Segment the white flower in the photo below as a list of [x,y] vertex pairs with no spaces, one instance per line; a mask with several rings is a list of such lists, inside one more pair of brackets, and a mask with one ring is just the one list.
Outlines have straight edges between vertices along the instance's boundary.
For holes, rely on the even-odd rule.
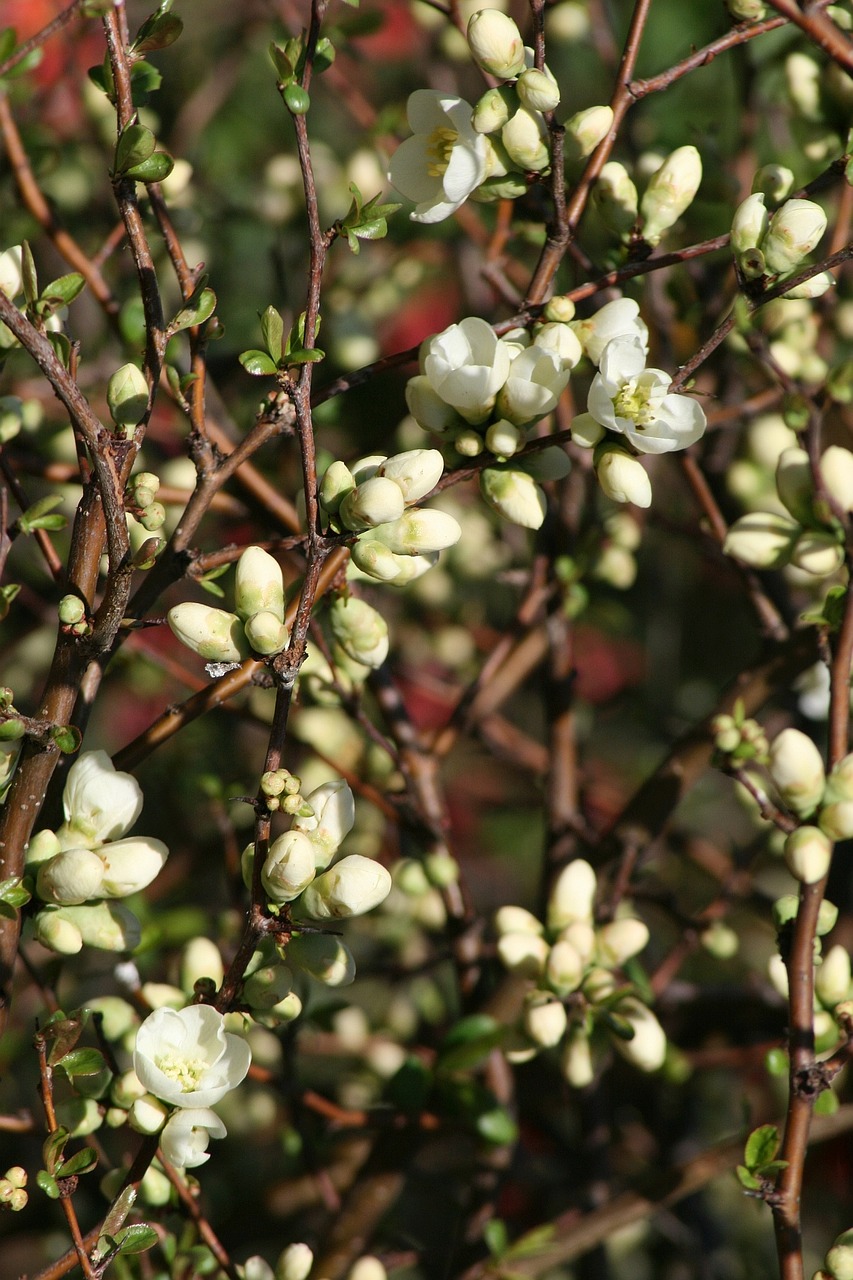
[[495,334],[485,321],[476,317],[468,317],[430,338],[423,344],[421,352],[424,373],[437,394],[472,424],[480,423],[487,418],[510,371],[510,350]]
[[384,901],[390,891],[392,882],[389,872],[378,862],[362,855],[349,855],[318,877],[305,892],[302,903],[306,913],[316,919],[336,919],[365,914]]
[[100,895],[109,898],[122,898],[145,888],[160,872],[168,855],[168,848],[162,841],[149,837],[132,837],[104,845],[97,851],[103,863],[103,878]]
[[440,479],[443,471],[444,461],[440,451],[433,449],[414,449],[392,456],[380,465],[378,475],[391,480],[400,487],[406,505],[410,505],[425,497],[433,489]]
[[485,137],[475,132],[472,123],[472,108],[466,101],[454,95],[431,90],[416,90],[408,99],[407,116],[414,135],[400,145],[391,160],[388,177],[393,186],[417,205],[411,216],[413,220],[428,223],[444,220],[459,208],[486,176],[487,164],[487,146]]
[[353,793],[344,779],[337,779],[320,786],[305,797],[313,812],[312,817],[296,817],[293,822],[293,829],[307,835],[314,847],[315,863],[319,869],[324,868],[354,825],[355,809]]
[[667,391],[673,379],[662,370],[645,368],[645,354],[641,342],[633,338],[618,338],[609,343],[602,353],[599,371],[592,383],[588,398],[588,410],[602,426],[625,436],[639,452],[658,454],[686,448],[696,442],[705,431],[706,419],[701,406],[693,399]]
[[106,752],[99,750],[85,753],[70,767],[63,794],[63,805],[66,822],[57,835],[68,848],[68,838],[79,837],[73,844],[79,847],[82,842],[91,847],[124,835],[136,821],[142,809],[143,799],[141,788],[131,775],[116,770]]
[[213,1105],[244,1080],[250,1066],[251,1054],[248,1044],[238,1036],[225,1031],[223,1016],[209,1005],[192,1005],[178,1011],[167,1008],[159,1009],[147,1017],[137,1031],[133,1065],[139,1079],[149,1091],[169,1104],[184,1108],[205,1108]]
[[261,876],[263,886],[273,901],[279,903],[292,901],[310,884],[314,877],[316,868],[314,848],[308,837],[301,832],[292,830],[280,836],[270,845]]
[[519,426],[530,425],[554,410],[570,378],[570,368],[565,368],[557,352],[534,343],[513,357],[506,380],[497,398],[497,412]]
[[487,468],[481,472],[480,481],[481,493],[486,502],[504,518],[523,527],[536,529],[542,526],[547,509],[547,504],[543,491],[527,473],[517,469]]
[[786,202],[773,214],[766,234],[761,243],[761,247],[768,270],[777,273],[792,271],[815,247],[823,235],[827,224],[827,217],[821,207],[814,202],[802,199],[793,199]]
[[199,1166],[210,1158],[206,1149],[211,1138],[220,1139],[226,1136],[226,1127],[220,1118],[210,1108],[188,1108],[175,1113],[166,1124],[160,1136],[160,1146],[166,1160],[176,1167],[185,1169]]
[[586,355],[593,364],[599,365],[605,347],[616,338],[635,338],[640,344],[644,352],[648,352],[648,328],[639,315],[639,305],[634,299],[620,298],[606,304],[588,319],[571,322],[570,326],[578,338]]

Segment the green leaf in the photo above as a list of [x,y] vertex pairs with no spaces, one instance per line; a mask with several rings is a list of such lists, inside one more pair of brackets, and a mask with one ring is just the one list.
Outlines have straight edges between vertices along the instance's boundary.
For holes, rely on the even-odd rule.
[[277,363],[281,360],[284,353],[283,343],[284,337],[284,323],[280,313],[270,304],[260,316],[262,333],[266,348],[272,360]]
[[761,1167],[774,1159],[780,1143],[780,1135],[777,1126],[770,1124],[765,1124],[752,1131],[746,1141],[744,1152],[744,1164],[751,1170]]
[[240,363],[245,370],[254,376],[267,376],[277,373],[277,367],[266,352],[253,349],[240,354],[238,358]]
[[141,182],[161,182],[171,173],[174,166],[174,162],[171,157],[164,152],[156,152],[147,159],[141,163],[125,170],[125,177]]
[[122,1226],[134,1204],[137,1196],[137,1191],[130,1185],[122,1190],[109,1210],[103,1223],[101,1232],[95,1252],[99,1254],[103,1253],[100,1242],[107,1236],[113,1236]]
[[517,1239],[511,1246],[507,1252],[507,1258],[518,1259],[534,1255],[546,1248],[553,1242],[556,1233],[553,1224],[547,1223],[533,1228]]
[[82,1175],[89,1172],[95,1168],[98,1162],[97,1152],[91,1148],[84,1148],[65,1161],[61,1162],[55,1172],[57,1178],[63,1178]]
[[330,40],[326,37],[322,37],[317,41],[313,63],[313,69],[316,74],[321,74],[331,66],[335,60],[336,52]]
[[183,22],[178,16],[169,12],[158,11],[146,20],[141,26],[131,47],[131,53],[144,53],[165,48],[174,43],[180,36],[183,30]]
[[46,1170],[40,1170],[36,1177],[36,1182],[40,1189],[51,1199],[55,1200],[60,1197],[60,1189],[55,1179]]
[[0,587],[0,621],[3,621],[8,615],[10,606],[21,590],[21,584],[12,583],[8,583]]
[[42,1154],[46,1171],[52,1176],[61,1161],[64,1148],[69,1139],[70,1135],[67,1129],[61,1126],[57,1130],[47,1136],[42,1146]]
[[325,352],[321,349],[316,347],[309,349],[299,346],[294,346],[287,352],[286,363],[292,365],[319,362],[325,358]]
[[203,324],[214,312],[217,301],[216,294],[212,289],[202,287],[194,292],[174,318],[169,327],[170,333],[175,333],[183,329]]
[[310,97],[307,91],[298,84],[291,82],[283,88],[282,95],[288,110],[294,115],[306,115],[310,107]]
[[505,1254],[509,1241],[508,1231],[505,1222],[501,1219],[496,1218],[488,1220],[483,1229],[483,1238],[492,1257],[499,1259]]
[[66,369],[69,366],[72,348],[71,343],[67,335],[63,333],[49,331],[44,335],[50,343],[57,357]]
[[95,1075],[99,1073],[105,1068],[106,1064],[103,1054],[99,1050],[92,1048],[82,1048],[67,1053],[57,1064],[69,1077]]
[[50,512],[63,501],[61,496],[54,494],[45,496],[34,503],[19,517],[17,523],[22,533],[29,533],[33,528],[44,527],[41,523],[46,514]]
[[738,1165],[736,1169],[736,1174],[741,1184],[746,1190],[753,1191],[760,1191],[762,1187],[762,1182],[748,1169],[742,1165]]
[[438,1056],[436,1068],[443,1071],[460,1071],[469,1070],[481,1064],[493,1050],[502,1043],[506,1035],[506,1028],[489,1015],[475,1014],[461,1020],[448,1034]]
[[831,1088],[820,1093],[815,1101],[814,1108],[814,1113],[822,1115],[831,1115],[836,1113],[839,1108],[839,1098]]
[[765,1179],[770,1180],[774,1179],[779,1172],[788,1167],[789,1162],[782,1160],[775,1160],[761,1166],[755,1172]]
[[141,1253],[151,1248],[157,1243],[158,1237],[157,1232],[147,1224],[140,1223],[130,1225],[117,1233],[115,1239],[119,1252],[125,1254],[134,1254]]
[[284,49],[272,42],[269,44],[269,55],[278,76],[281,82],[286,82],[292,80],[295,75],[295,68],[289,59]]
[[129,169],[144,162],[153,155],[156,145],[156,139],[154,133],[144,125],[135,123],[125,127],[117,141],[114,166],[116,174],[126,174]]
[[15,28],[11,27],[7,27],[0,32],[0,62],[4,61],[11,55],[17,44],[17,37]]
[[73,754],[80,749],[82,741],[82,733],[78,727],[71,725],[64,726],[53,726],[50,731],[50,736],[62,754],[66,755]]
[[475,1127],[479,1135],[487,1141],[496,1145],[510,1145],[518,1140],[518,1126],[508,1111],[502,1107],[496,1107],[482,1113],[476,1117]]
[[0,901],[14,908],[20,908],[30,901],[32,894],[24,887],[21,876],[11,876],[0,882]]
[[39,293],[36,268],[29,243],[25,239],[22,243],[22,261],[21,265],[23,284],[26,301],[31,305],[36,301]]
[[[67,305],[77,297],[85,287],[85,278],[79,273],[74,272],[59,277],[46,286],[36,304],[40,314],[50,314],[61,306]],[[47,305],[49,311],[44,310]]]
[[141,58],[133,64],[131,71],[131,81],[133,104],[137,107],[145,105],[149,94],[159,89],[162,82],[162,74],[149,62]]

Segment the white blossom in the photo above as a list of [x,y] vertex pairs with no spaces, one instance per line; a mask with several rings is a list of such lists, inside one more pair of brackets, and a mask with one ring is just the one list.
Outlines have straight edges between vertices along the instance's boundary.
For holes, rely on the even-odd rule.
[[248,1044],[238,1036],[225,1031],[223,1015],[209,1005],[192,1005],[178,1011],[167,1008],[157,1010],[146,1018],[137,1031],[133,1065],[139,1079],[151,1093],[169,1104],[183,1108],[205,1108],[213,1105],[244,1080],[250,1066],[251,1054]]
[[306,913],[316,919],[336,919],[365,914],[384,901],[390,891],[392,882],[387,869],[373,859],[358,855],[349,855],[314,880],[303,896],[302,904]]
[[458,209],[487,175],[487,146],[485,137],[474,130],[472,123],[472,108],[466,101],[454,95],[421,88],[410,95],[407,110],[409,124],[414,134],[400,145],[391,160],[388,178],[395,188],[416,204],[411,219],[426,223],[442,221]]
[[623,435],[640,452],[659,454],[686,448],[696,442],[705,431],[706,419],[700,404],[689,397],[668,392],[672,379],[662,370],[645,367],[645,354],[642,344],[635,338],[617,338],[608,344],[602,353],[599,371],[592,383],[588,398],[588,410],[603,427]]
[[422,346],[421,354],[424,373],[437,394],[473,425],[487,418],[510,371],[510,350],[495,334],[485,321],[476,317],[468,317],[430,338]]
[[554,410],[570,378],[570,367],[566,368],[557,352],[535,342],[512,358],[506,380],[498,395],[496,405],[499,414],[519,426],[530,425]]
[[142,809],[143,799],[141,788],[132,775],[117,771],[105,751],[97,750],[85,753],[70,767],[63,794],[63,807],[66,821],[57,834],[65,847],[85,846],[92,847],[124,835],[136,821]]
[[160,1136],[160,1146],[166,1161],[181,1169],[193,1168],[205,1163],[209,1158],[207,1148],[210,1138],[219,1139],[226,1137],[226,1127],[220,1118],[210,1108],[187,1108],[174,1113],[164,1127]]
[[630,338],[638,340],[644,352],[648,351],[648,328],[640,316],[638,302],[629,298],[619,298],[603,306],[592,316],[584,320],[571,321],[570,327],[578,338],[586,355],[593,364],[599,365],[605,347],[616,338]]

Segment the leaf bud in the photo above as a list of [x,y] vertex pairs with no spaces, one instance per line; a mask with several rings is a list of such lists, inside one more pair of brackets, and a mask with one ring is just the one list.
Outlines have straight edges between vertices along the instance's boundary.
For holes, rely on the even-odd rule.
[[817,827],[805,825],[788,834],[784,849],[785,862],[792,875],[803,884],[810,884],[822,880],[828,872],[832,855],[832,841]]
[[242,554],[237,563],[235,578],[235,610],[238,616],[245,620],[264,611],[273,614],[279,623],[283,622],[285,600],[281,567],[274,557],[260,547],[250,546]]
[[643,220],[643,237],[650,244],[657,244],[665,231],[672,227],[693,201],[702,178],[702,166],[700,154],[693,145],[676,148],[653,175],[640,203],[640,213]]
[[620,236],[628,233],[636,222],[638,214],[638,192],[625,167],[616,161],[608,161],[602,168],[592,192],[592,204],[607,227]]
[[444,467],[444,459],[437,449],[414,449],[392,456],[380,465],[377,474],[391,480],[400,487],[406,506],[414,503],[428,495],[441,478]]
[[550,162],[550,156],[547,144],[547,133],[541,115],[520,107],[501,130],[501,141],[511,160],[524,171],[540,172],[547,168]]
[[580,111],[571,116],[565,123],[565,143],[567,159],[578,163],[589,156],[607,135],[613,123],[613,112],[611,107],[606,105],[596,105]]
[[362,532],[396,520],[403,515],[405,504],[401,487],[392,480],[379,476],[374,476],[359,484],[342,499],[338,512],[339,518],[347,529],[357,532]]
[[575,859],[568,863],[560,872],[550,892],[547,910],[547,923],[550,930],[560,930],[577,921],[587,922],[592,920],[594,899],[597,886],[596,874],[589,863],[581,859]]
[[546,112],[552,111],[559,105],[560,99],[559,89],[553,77],[545,71],[530,68],[522,71],[517,80],[516,90],[523,106],[531,111]]
[[499,10],[486,8],[475,12],[470,19],[467,28],[467,41],[473,58],[481,69],[501,80],[509,80],[519,75],[525,64],[524,44],[517,25],[510,17]]
[[132,477],[127,485],[134,502],[141,508],[146,508],[154,501],[160,486],[160,479],[152,472],[141,472]]
[[163,526],[166,516],[166,511],[163,504],[153,500],[149,505],[142,509],[137,518],[144,529],[150,532],[155,532]]
[[301,905],[307,914],[316,919],[340,919],[367,913],[384,901],[391,889],[391,877],[387,870],[374,859],[355,854],[347,856],[316,878],[304,894]]
[[269,847],[261,874],[261,880],[264,888],[273,902],[282,903],[292,901],[310,885],[314,878],[316,869],[314,849],[310,839],[303,833],[291,830],[278,837]]
[[822,1004],[828,1008],[833,1008],[848,997],[851,983],[851,966],[850,955],[844,946],[834,945],[828,950],[815,974],[815,992]]
[[769,759],[769,772],[785,804],[799,817],[806,817],[815,810],[823,794],[825,783],[823,760],[817,747],[809,737],[795,728],[789,728],[782,731],[774,740],[770,748]]
[[341,461],[333,461],[325,472],[319,487],[319,500],[322,507],[332,516],[336,515],[344,498],[355,488],[355,481],[348,467]]
[[782,274],[793,270],[818,244],[826,228],[827,218],[821,207],[811,200],[793,199],[785,202],[772,216],[768,231],[761,245],[768,269],[772,272]]
[[73,625],[84,620],[86,616],[86,604],[81,598],[75,595],[70,594],[62,597],[58,607],[59,621],[64,625]]
[[647,473],[641,462],[627,450],[616,444],[602,444],[595,450],[594,463],[597,480],[604,494],[613,501],[621,503],[632,503],[642,508],[649,508],[652,498],[651,484]]
[[770,512],[753,512],[738,519],[730,526],[723,543],[722,551],[754,569],[778,569],[789,562],[797,539],[801,531],[800,525],[787,516]]
[[504,518],[525,528],[537,529],[542,525],[547,509],[547,504],[543,491],[527,473],[518,469],[486,468],[480,473],[480,491],[485,501]]
[[534,1043],[543,1048],[553,1047],[560,1042],[567,1028],[567,1017],[564,1005],[549,992],[535,991],[527,995],[522,1020],[524,1032]]
[[353,661],[372,668],[379,668],[387,657],[389,649],[389,636],[387,624],[381,614],[366,602],[355,597],[339,596],[333,603],[329,611],[329,620],[334,637],[342,649]]
[[136,426],[144,417],[148,409],[149,389],[147,382],[141,370],[134,363],[127,363],[114,372],[109,380],[107,390],[107,403],[113,421],[120,426]]
[[237,663],[249,656],[249,647],[240,618],[236,615],[202,603],[186,602],[171,608],[167,614],[167,622],[173,632],[181,642],[208,661]]
[[310,108],[310,96],[304,88],[294,82],[285,86],[282,96],[289,111],[294,115],[305,115]]

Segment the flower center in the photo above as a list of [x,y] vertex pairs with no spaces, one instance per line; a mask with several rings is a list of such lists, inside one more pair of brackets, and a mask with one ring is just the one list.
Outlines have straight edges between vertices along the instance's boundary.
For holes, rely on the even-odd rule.
[[448,167],[453,149],[458,140],[458,132],[447,126],[439,126],[431,134],[427,148],[427,155],[430,161],[427,167],[428,176],[442,177]]
[[190,1093],[198,1089],[209,1066],[208,1062],[201,1058],[180,1057],[166,1053],[154,1058],[155,1065],[170,1079],[176,1082],[183,1093]]
[[627,379],[613,400],[614,409],[617,416],[633,420],[636,426],[641,429],[651,424],[656,418],[655,408],[652,402],[652,387],[641,385],[639,379]]

